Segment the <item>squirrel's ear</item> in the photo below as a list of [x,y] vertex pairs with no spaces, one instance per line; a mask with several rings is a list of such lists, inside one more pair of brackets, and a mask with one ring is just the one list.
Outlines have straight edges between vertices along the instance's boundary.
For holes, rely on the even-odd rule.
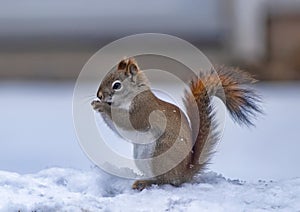
[[128,68],[129,71],[132,76],[133,74],[133,76],[137,74],[138,72],[138,67],[134,64],[130,64]]
[[127,64],[126,60],[122,60],[118,65],[118,68],[116,69],[120,70],[124,70],[126,68]]

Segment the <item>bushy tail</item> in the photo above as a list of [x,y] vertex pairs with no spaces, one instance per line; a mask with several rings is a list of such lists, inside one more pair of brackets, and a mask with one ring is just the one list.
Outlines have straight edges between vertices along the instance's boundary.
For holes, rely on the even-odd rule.
[[[186,91],[185,104],[189,118],[190,118],[192,128],[193,136],[195,143],[193,149],[193,157],[192,164],[198,172],[200,170],[209,162],[211,154],[213,153],[215,145],[218,140],[218,133],[216,130],[216,123],[214,119],[214,114],[211,103],[211,97],[215,96],[220,98],[226,106],[232,117],[238,124],[253,125],[252,121],[255,117],[257,113],[261,113],[261,108],[256,104],[260,102],[259,96],[250,88],[246,86],[257,81],[251,77],[251,75],[238,69],[222,66],[215,67],[216,72],[212,71],[208,73],[203,74],[196,79],[192,81],[190,87],[192,95]],[[198,112],[199,116],[195,116]]]
[[240,125],[244,124],[248,126],[253,125],[253,121],[256,117],[257,113],[262,113],[261,109],[258,105],[261,101],[260,97],[256,93],[249,85],[255,83],[256,81],[249,73],[242,71],[237,68],[233,68],[224,66],[220,66],[215,68],[219,79],[215,78],[216,74],[214,74],[199,80],[203,80],[209,90],[211,96],[213,95],[219,97],[223,102],[226,106],[229,111],[232,118]]

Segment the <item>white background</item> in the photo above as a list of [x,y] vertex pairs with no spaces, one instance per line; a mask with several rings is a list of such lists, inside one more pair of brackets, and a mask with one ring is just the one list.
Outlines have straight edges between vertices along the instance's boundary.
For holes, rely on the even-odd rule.
[[[48,167],[59,166],[88,170],[93,165],[84,154],[78,144],[72,120],[72,103],[73,83],[55,83],[41,82],[37,83],[27,82],[1,82],[0,87],[0,159],[0,170],[14,171],[20,173],[32,173]],[[256,121],[256,127],[249,128],[236,126],[227,114],[225,129],[222,140],[217,149],[218,150],[209,168],[213,171],[220,173],[225,177],[236,178],[243,180],[256,180],[261,179],[274,180],[300,177],[300,170],[299,163],[300,159],[299,148],[300,117],[299,113],[300,103],[300,86],[296,84],[265,84],[258,85],[259,92],[263,95],[265,114]]]

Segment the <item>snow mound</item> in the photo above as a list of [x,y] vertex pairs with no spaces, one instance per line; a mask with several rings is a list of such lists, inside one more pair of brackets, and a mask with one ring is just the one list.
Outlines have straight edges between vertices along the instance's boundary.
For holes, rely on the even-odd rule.
[[153,186],[140,192],[131,189],[132,180],[121,179],[107,174],[95,168],[89,171],[83,171],[71,169],[57,168],[49,168],[41,171],[35,174],[30,174],[22,175],[10,172],[0,171],[0,211],[110,211],[296,211],[300,209],[300,178],[281,181],[259,181],[255,183],[249,183],[237,180],[233,180],[227,179],[213,172],[208,172],[198,176],[194,182],[185,184],[180,187],[174,187],[169,185],[159,186]]

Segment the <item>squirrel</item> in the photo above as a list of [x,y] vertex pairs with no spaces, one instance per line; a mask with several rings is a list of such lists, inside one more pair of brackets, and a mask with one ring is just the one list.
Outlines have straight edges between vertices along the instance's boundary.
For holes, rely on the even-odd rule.
[[[219,97],[224,103],[234,121],[240,124],[253,125],[252,119],[257,114],[262,112],[259,106],[260,98],[251,88],[245,87],[245,85],[254,83],[257,81],[249,74],[236,68],[227,67],[223,66],[215,67],[217,74],[206,74],[199,76],[195,79],[191,79],[190,88],[190,92],[185,92],[184,102],[186,109],[187,117],[178,106],[164,101],[155,96],[151,89],[147,78],[145,74],[139,67],[134,58],[128,58],[120,61],[115,70],[109,72],[101,83],[97,93],[98,100],[94,100],[91,104],[94,110],[106,116],[121,128],[143,132],[149,132],[155,140],[154,144],[142,144],[134,143],[134,159],[146,159],[150,157],[155,157],[167,152],[175,143],[176,146],[167,157],[157,160],[150,161],[150,164],[146,167],[142,167],[138,160],[136,164],[138,168],[146,170],[150,169],[154,177],[144,180],[136,180],[133,184],[131,188],[141,190],[154,184],[160,185],[167,184],[178,186],[183,183],[191,181],[194,176],[205,168],[210,160],[216,144],[218,140],[218,134],[215,130],[216,126],[211,98],[213,96]],[[167,166],[173,161],[177,161],[174,167],[170,168],[164,173],[159,172]],[[199,123],[195,118],[195,111],[199,118]],[[193,100],[196,104],[197,108],[193,108]],[[153,111],[159,111],[154,114]]]

